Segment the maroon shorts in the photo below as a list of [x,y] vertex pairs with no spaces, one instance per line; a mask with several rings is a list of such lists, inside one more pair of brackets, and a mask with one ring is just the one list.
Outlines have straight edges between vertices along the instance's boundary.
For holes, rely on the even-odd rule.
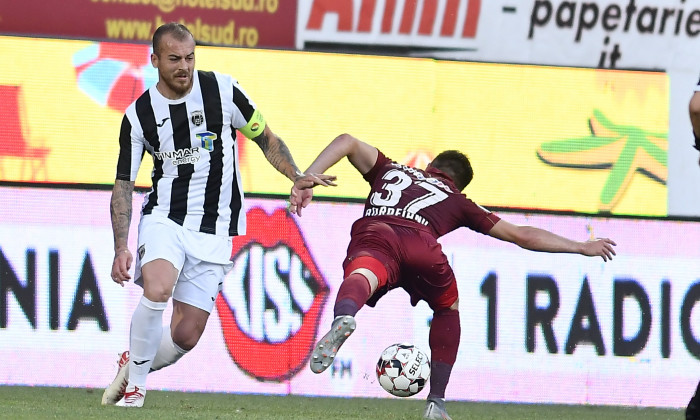
[[[379,282],[377,290],[366,304],[373,307],[379,299],[390,290],[400,286],[411,296],[411,304],[415,306],[421,300],[425,300],[434,311],[448,308],[458,299],[458,293],[455,276],[436,238],[429,232],[424,230],[379,222],[354,224],[351,234],[351,239],[343,266],[346,277],[352,271],[358,268],[367,268],[377,275]],[[386,274],[376,267],[379,263],[386,270]]]

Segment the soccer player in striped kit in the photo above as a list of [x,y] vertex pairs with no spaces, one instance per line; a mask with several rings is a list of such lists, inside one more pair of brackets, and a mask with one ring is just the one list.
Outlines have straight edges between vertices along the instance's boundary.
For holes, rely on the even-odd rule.
[[[114,281],[122,286],[131,279],[129,269],[135,264],[135,282],[143,287],[143,295],[132,316],[129,351],[122,353],[117,375],[103,394],[102,404],[142,408],[145,398],[147,373],[173,364],[195,346],[202,334],[225,275],[231,268],[232,236],[246,234],[246,217],[243,205],[243,193],[237,157],[236,129],[255,142],[272,166],[292,181],[305,185],[333,185],[334,176],[306,175],[299,171],[286,144],[271,130],[254,103],[233,77],[218,72],[195,70],[195,40],[190,31],[180,23],[169,23],[158,27],[153,36],[152,65],[158,69],[158,82],[129,106],[122,121],[119,139],[120,149],[110,207],[114,238],[115,254],[111,274]],[[152,186],[143,203],[135,259],[126,244],[131,218],[134,183],[145,151],[153,158]],[[169,325],[162,325],[162,314],[172,296],[173,314]]]
[[[601,256],[605,262],[613,257],[615,242],[607,238],[574,241],[540,228],[511,224],[468,199],[461,191],[471,182],[473,175],[471,164],[464,154],[454,150],[442,152],[423,170],[399,164],[388,158],[378,149],[347,134],[335,138],[311,164],[306,172],[321,174],[346,157],[371,186],[362,217],[353,224],[346,258],[343,263],[344,279],[337,294],[334,307],[334,320],[330,330],[316,344],[310,360],[310,369],[315,373],[321,373],[331,365],[339,349],[356,328],[355,315],[364,305],[373,306],[388,291],[400,287],[406,290],[414,307],[422,299],[434,310],[429,335],[431,358],[430,388],[424,413],[426,419],[450,419],[445,408],[445,391],[457,356],[461,330],[458,306],[458,293],[455,275],[437,239],[462,226],[533,251]],[[301,216],[302,209],[310,202],[311,196],[301,183],[295,183],[290,196],[290,211]]]

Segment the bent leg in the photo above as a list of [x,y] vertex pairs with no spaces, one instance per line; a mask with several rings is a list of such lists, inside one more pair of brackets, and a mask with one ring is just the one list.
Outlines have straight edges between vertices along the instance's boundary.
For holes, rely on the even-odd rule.
[[170,325],[163,325],[163,336],[152,367],[153,371],[169,366],[175,363],[197,345],[204,331],[209,315],[212,310],[226,271],[225,265],[201,261],[194,259],[188,259],[185,263],[182,272],[173,292],[173,311]]
[[162,326],[162,336],[158,350],[155,356],[151,367],[151,371],[156,371],[175,363],[186,354],[197,344],[203,333],[209,314],[208,312],[185,303],[173,299],[173,313],[170,325]]
[[345,278],[342,283],[337,295],[334,307],[334,316],[350,315],[354,317],[357,313],[378,288],[386,286],[388,274],[385,267],[380,261],[370,256],[361,256],[352,260],[345,268]]
[[332,364],[339,349],[356,328],[356,323],[354,317],[364,304],[368,304],[382,296],[386,292],[389,275],[388,270],[392,270],[395,279],[397,271],[398,263],[391,256],[394,242],[389,239],[395,236],[391,227],[382,223],[364,225],[351,233],[351,242],[348,247],[347,256],[343,263],[344,279],[336,296],[334,308],[334,319],[330,329],[317,343],[312,352],[310,363],[311,370],[315,373],[320,373],[324,371]]
[[171,327],[170,325],[163,325],[162,336],[159,348],[154,358],[151,368],[151,372],[156,371],[173,364],[188,352],[175,344],[172,338]]
[[173,344],[179,347],[186,352],[195,347],[204,332],[209,315],[209,312],[192,305],[173,299],[173,313],[170,327],[171,331]]
[[332,364],[339,349],[356,328],[355,315],[377,289],[387,284],[387,272],[382,263],[375,258],[368,256],[360,256],[351,260],[344,268],[345,276],[337,295],[334,307],[334,319],[330,330],[319,340],[314,348],[310,361],[310,368],[315,373],[320,373],[324,371]]
[[173,293],[173,312],[170,327],[173,344],[185,352],[195,347],[204,332],[210,313],[213,309],[227,270],[225,265],[195,260],[193,265],[186,263],[183,272]]

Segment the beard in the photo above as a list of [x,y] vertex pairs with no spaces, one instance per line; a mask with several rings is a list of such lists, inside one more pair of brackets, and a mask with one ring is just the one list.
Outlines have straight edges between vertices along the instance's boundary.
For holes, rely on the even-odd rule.
[[170,76],[166,76],[161,73],[160,79],[167,87],[170,90],[179,96],[183,96],[188,93],[193,83],[192,75],[190,72],[186,82],[178,77],[184,74],[180,73]]

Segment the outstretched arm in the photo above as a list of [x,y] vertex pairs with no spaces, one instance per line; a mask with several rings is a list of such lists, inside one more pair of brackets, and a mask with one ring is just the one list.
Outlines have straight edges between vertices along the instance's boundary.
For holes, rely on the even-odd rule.
[[342,134],[337,137],[323,150],[309,167],[306,172],[321,174],[347,156],[351,164],[363,175],[370,171],[376,162],[378,154],[378,150],[374,147],[348,134]]
[[617,244],[609,238],[600,238],[588,240],[584,242],[574,241],[543,229],[530,226],[523,226],[515,225],[501,219],[494,226],[489,233],[489,235],[498,239],[511,242],[525,249],[542,252],[561,253],[574,253],[589,256],[600,256],[605,261],[611,260],[613,255],[617,255],[613,247]]
[[[323,176],[322,174],[345,157],[347,157],[351,164],[363,175],[370,171],[376,162],[378,154],[378,150],[374,147],[348,134],[342,134],[334,139],[317,157],[305,172],[310,175]],[[289,211],[300,216],[302,209],[308,205],[311,199],[310,189],[314,186],[307,180],[300,179],[295,182],[291,192]]]
[[334,185],[332,181],[335,180],[335,176],[327,175],[314,175],[308,176],[301,172],[295,163],[290,151],[282,139],[271,130],[268,124],[260,135],[252,139],[261,149],[265,157],[272,166],[288,178],[293,182],[301,180],[312,186],[319,185]]

